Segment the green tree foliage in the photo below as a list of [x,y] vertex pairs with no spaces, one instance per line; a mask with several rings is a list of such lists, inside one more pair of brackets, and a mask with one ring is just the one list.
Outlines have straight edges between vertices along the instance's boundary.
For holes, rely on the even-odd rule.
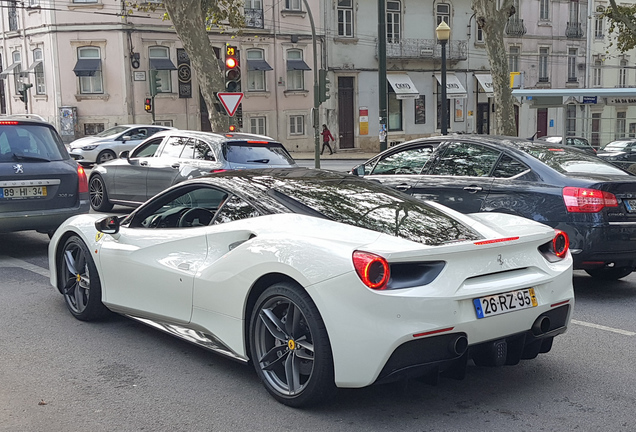
[[630,50],[636,46],[636,5],[617,5],[615,0],[610,0],[610,7],[606,9],[604,16],[609,19],[609,32],[616,37],[616,45],[619,51],[625,52]]

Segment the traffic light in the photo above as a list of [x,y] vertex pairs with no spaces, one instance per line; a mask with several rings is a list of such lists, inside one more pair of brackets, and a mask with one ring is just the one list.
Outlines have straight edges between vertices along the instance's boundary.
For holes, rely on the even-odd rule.
[[330,81],[327,76],[328,71],[324,69],[319,69],[319,101],[320,103],[324,102],[330,98],[330,92],[329,94],[330,88],[329,90]]
[[225,88],[227,92],[235,93],[236,92],[241,92],[241,74],[239,60],[239,53],[236,46],[226,45],[225,62],[224,72],[226,81]]
[[152,69],[149,74],[150,76],[150,90],[151,96],[154,96],[161,92],[161,77],[157,75],[159,74],[157,70]]
[[28,84],[23,84],[22,83],[21,88],[19,91],[20,96],[19,97],[22,102],[26,102],[27,98],[27,90],[32,87],[33,87],[33,84],[27,83]]
[[146,112],[152,112],[152,100],[151,98],[147,98],[145,99],[144,108]]

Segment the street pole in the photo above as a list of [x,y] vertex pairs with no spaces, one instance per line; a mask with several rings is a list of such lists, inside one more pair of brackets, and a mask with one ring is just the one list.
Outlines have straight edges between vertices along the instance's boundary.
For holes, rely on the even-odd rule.
[[320,169],[320,118],[319,113],[320,103],[318,77],[318,62],[317,47],[315,27],[312,13],[307,1],[308,0],[303,0],[303,2],[307,11],[310,23],[312,35],[313,56],[314,92],[314,107],[312,111],[312,119],[314,130],[315,152],[314,159],[315,157],[315,168]]
[[441,124],[440,129],[442,135],[447,135],[447,121],[448,123],[447,114],[447,89],[446,52],[446,40],[440,40],[441,46],[441,113]]
[[449,39],[451,30],[445,21],[442,21],[436,29],[436,35],[438,40],[441,45],[441,102],[440,106],[441,110],[440,117],[441,122],[440,127],[440,131],[442,135],[447,135],[448,131],[447,126],[448,122],[447,113],[448,108],[447,95],[447,84],[446,55],[446,44]]
[[387,150],[387,89],[386,66],[386,21],[385,0],[378,0],[378,59],[379,65],[378,69],[379,91],[379,131],[380,151]]

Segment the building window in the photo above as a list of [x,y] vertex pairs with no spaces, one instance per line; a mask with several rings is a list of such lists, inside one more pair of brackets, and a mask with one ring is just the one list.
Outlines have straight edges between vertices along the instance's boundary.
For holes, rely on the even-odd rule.
[[568,51],[568,82],[577,82],[576,60],[577,60],[577,48],[569,48]]
[[[157,77],[160,78],[161,87],[157,89],[158,93],[172,93],[171,69],[157,69]],[[171,64],[169,50],[167,47],[154,46],[149,48],[149,57],[151,64],[153,60],[163,61],[168,60],[174,69],[174,65],[172,63]]]
[[619,77],[619,87],[627,87],[628,79],[628,77],[627,60],[621,60],[620,62]]
[[87,136],[91,135],[95,135],[104,131],[105,129],[104,124],[102,123],[85,123],[84,126],[84,135]]
[[338,36],[345,37],[353,37],[353,0],[338,0],[337,13]]
[[[261,116],[259,117],[251,117],[249,120],[249,132],[253,134],[266,135],[266,117]],[[291,128],[290,131],[291,134]]]
[[46,92],[45,80],[43,62],[43,55],[41,49],[35,49],[33,52],[33,62],[34,67],[33,72],[35,76],[35,88],[36,94],[40,95],[44,95]]
[[294,115],[289,117],[289,135],[304,135],[304,125],[305,115]]
[[[88,74],[79,75],[80,89],[80,94],[99,94],[103,93],[103,80],[101,68],[101,61],[99,69],[92,71]],[[100,49],[97,47],[83,47],[78,49],[78,63],[82,60],[101,60]]]
[[595,39],[603,39],[604,37],[603,27],[604,21],[603,15],[596,15],[594,25],[594,35]]
[[550,19],[549,8],[550,4],[550,0],[540,0],[540,20],[547,21]]
[[481,26],[478,23],[477,25],[476,38],[476,42],[479,43],[485,43],[483,30]]
[[593,113],[592,116],[591,140],[591,145],[596,148],[600,148],[600,137],[601,113]]
[[288,10],[301,11],[302,9],[301,8],[302,0],[285,0],[285,9]]
[[389,87],[388,98],[388,131],[403,131],[403,126],[402,122],[403,116],[402,110],[403,108],[401,99],[397,99],[397,97],[393,89]]
[[[263,28],[264,24],[263,19],[264,17],[262,0],[245,0],[244,11],[245,17],[246,27],[255,28]],[[165,0],[159,0],[160,3]]]
[[387,39],[387,43],[399,43],[401,36],[401,1],[387,1],[386,6],[386,19]]
[[549,82],[549,77],[548,73],[549,65],[549,48],[545,47],[539,48],[539,82]]
[[173,127],[173,120],[155,120],[154,125],[158,125],[168,127]]
[[40,5],[40,1],[38,0],[30,0],[28,1],[29,7],[36,7]]
[[73,3],[98,3],[98,0],[73,0]]
[[579,15],[579,4],[578,0],[571,0],[569,3],[569,21],[571,24],[578,23],[580,22]]
[[625,135],[626,119],[626,112],[622,111],[624,112],[617,112],[616,127],[615,139],[621,139],[625,138],[626,134]]
[[14,81],[15,93],[18,94],[21,89],[22,84],[21,71],[22,71],[21,64],[21,53],[18,51],[14,51],[12,54],[12,60],[14,65],[15,63],[15,67],[13,70]]
[[576,104],[568,104],[566,108],[566,136],[572,136],[576,135]]
[[601,76],[602,70],[602,61],[600,60],[595,60],[594,64],[593,73],[593,81],[592,85],[596,87],[600,87],[601,86],[602,78],[602,74]]
[[520,48],[515,46],[511,46],[509,49],[509,71],[512,72],[519,72],[519,60]]
[[444,3],[440,3],[436,5],[436,27],[443,21],[447,23],[446,24],[450,26],[450,20],[451,8],[449,4]]
[[426,114],[425,95],[420,95],[415,101],[415,124],[426,124]]
[[300,50],[293,49],[287,51],[287,90],[304,90],[304,72],[306,69],[302,65],[306,65],[303,60],[303,52]]
[[636,136],[636,123],[630,123],[629,126],[629,137],[631,138],[635,138]]
[[252,70],[249,66],[250,59],[256,62],[264,62],[264,51],[260,49],[247,49],[248,71],[247,75],[248,85],[248,91],[266,91],[265,82],[265,72],[264,68],[260,68],[257,70]]
[[16,31],[18,30],[18,26],[17,9],[16,7],[17,1],[10,1],[8,5],[8,15],[9,31]]

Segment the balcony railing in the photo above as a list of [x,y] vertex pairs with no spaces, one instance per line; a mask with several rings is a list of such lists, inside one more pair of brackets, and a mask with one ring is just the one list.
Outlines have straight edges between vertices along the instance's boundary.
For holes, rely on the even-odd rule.
[[567,25],[565,34],[567,38],[582,38],[583,36],[582,24],[579,22],[573,22],[575,23],[568,22]]
[[[398,59],[423,59],[428,58],[437,59],[441,59],[441,46],[436,39],[409,39],[405,38],[396,43],[386,43],[386,54],[387,58]],[[467,60],[467,41],[448,41],[446,48],[446,58],[451,61]]]
[[264,28],[263,11],[262,9],[246,8],[244,9],[245,17],[245,23],[246,27],[251,28]]
[[505,29],[506,36],[516,37],[520,37],[526,34],[527,30],[524,24],[523,20],[513,16],[508,19]]

